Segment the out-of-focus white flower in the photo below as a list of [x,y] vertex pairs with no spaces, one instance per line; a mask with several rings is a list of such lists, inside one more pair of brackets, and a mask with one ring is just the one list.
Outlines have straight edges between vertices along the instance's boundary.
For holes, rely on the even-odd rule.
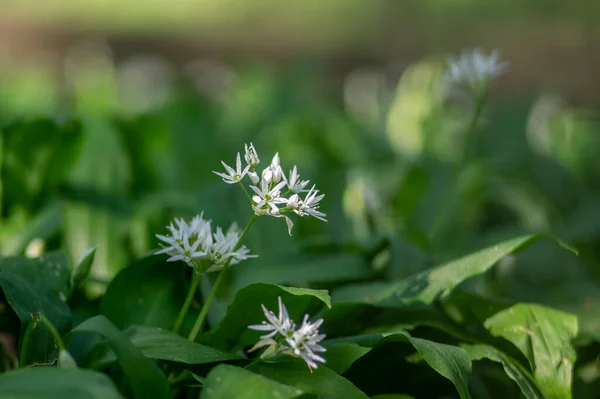
[[[230,184],[240,182],[247,175],[251,181],[248,187],[252,190],[251,194],[244,188],[251,201],[251,206],[255,214],[260,216],[265,215],[285,219],[290,236],[293,226],[293,222],[287,214],[293,212],[300,216],[312,216],[324,221],[326,215],[318,210],[320,201],[325,195],[319,195],[314,186],[311,190],[306,190],[309,180],[300,180],[300,175],[295,165],[287,177],[283,170],[279,153],[275,154],[270,164],[261,171],[255,170],[260,160],[255,147],[251,144],[245,144],[245,158],[248,165],[244,170],[241,169],[239,153],[237,160],[237,171],[222,162],[228,174],[214,172],[222,177],[225,182]],[[300,200],[297,194],[308,191],[305,200]],[[287,188],[286,192],[281,191]]]
[[465,85],[477,94],[486,88],[490,81],[506,72],[510,62],[505,62],[499,63],[499,54],[498,50],[494,50],[489,56],[484,55],[479,48],[468,52],[464,50],[458,59],[451,57],[447,60],[448,67],[446,77],[447,81],[452,85]]
[[287,310],[280,297],[278,297],[279,309],[279,315],[277,316],[262,305],[263,312],[267,320],[258,325],[250,325],[249,328],[254,330],[269,332],[261,337],[255,346],[249,350],[251,351],[268,346],[268,349],[260,357],[264,359],[280,353],[299,358],[305,361],[308,366],[311,370],[318,368],[318,363],[325,363],[326,361],[323,357],[317,354],[327,350],[319,344],[326,336],[323,334],[319,334],[318,328],[323,324],[323,319],[318,319],[315,323],[308,322],[309,316],[305,315],[301,325],[297,330],[295,323],[290,318]]
[[260,161],[257,153],[252,143],[248,144],[250,145],[245,144],[245,159],[247,164],[254,170],[259,163]]
[[236,169],[234,169],[229,166],[223,161],[220,161],[226,170],[227,174],[214,171],[212,172],[214,173],[222,178],[225,183],[230,184],[234,184],[240,182],[246,174],[250,168],[250,165],[247,165],[243,170],[242,167],[240,153],[238,153],[236,159]]
[[176,228],[172,223],[167,227],[170,233],[169,235],[155,235],[165,244],[161,243],[162,249],[156,252],[156,254],[166,253],[170,256],[167,261],[183,261],[200,273],[211,272],[220,270],[226,266],[236,264],[243,260],[255,257],[257,255],[249,255],[250,251],[244,245],[237,248],[239,239],[241,233],[236,224],[232,224],[225,235],[220,227],[216,227],[216,232],[212,233],[211,221],[203,219],[203,215],[196,215],[189,224],[182,219],[175,219]]

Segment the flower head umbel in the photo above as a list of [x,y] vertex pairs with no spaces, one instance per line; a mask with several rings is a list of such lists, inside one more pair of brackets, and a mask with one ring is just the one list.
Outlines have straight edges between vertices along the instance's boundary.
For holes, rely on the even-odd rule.
[[498,63],[499,55],[498,50],[494,50],[489,56],[484,55],[479,48],[468,52],[463,52],[458,59],[454,58],[449,58],[447,62],[448,66],[446,77],[448,83],[454,86],[459,86],[464,85],[479,96],[483,90],[484,91],[491,80],[505,73],[508,68],[509,62]]
[[[300,175],[295,165],[287,177],[282,167],[279,153],[275,154],[270,164],[260,171],[255,170],[260,161],[255,147],[252,143],[245,145],[245,158],[247,165],[242,171],[239,153],[237,160],[237,171],[223,163],[224,166],[229,174],[216,173],[228,184],[242,182],[245,176],[249,177],[248,190],[243,186],[250,199],[252,208],[255,214],[284,218],[288,227],[288,232],[291,236],[293,222],[287,215],[294,213],[301,217],[309,215],[326,222],[326,214],[318,211],[320,201],[324,198],[324,194],[320,194],[313,184],[311,190],[306,190],[310,180],[300,180]],[[299,198],[299,194],[308,191],[304,199]]]
[[308,322],[309,316],[305,315],[302,323],[300,327],[296,329],[296,325],[290,318],[287,310],[280,297],[278,297],[279,309],[279,315],[276,315],[261,304],[263,312],[267,320],[258,325],[250,325],[248,328],[259,331],[267,331],[268,333],[262,336],[255,346],[250,351],[265,347],[269,347],[261,356],[262,359],[274,356],[277,354],[284,354],[299,358],[305,361],[310,370],[318,368],[318,363],[325,363],[326,361],[323,357],[317,354],[327,350],[318,343],[325,338],[325,334],[319,334],[318,328],[323,324],[323,319],[318,319],[315,323]]
[[161,245],[162,249],[155,254],[165,253],[169,255],[168,261],[183,261],[200,273],[211,272],[221,270],[227,265],[232,265],[246,259],[256,257],[256,255],[249,255],[249,249],[242,245],[238,247],[239,238],[241,233],[236,224],[232,224],[225,234],[219,226],[214,233],[212,230],[211,221],[203,219],[203,215],[197,215],[187,224],[184,219],[175,219],[176,228],[172,223],[166,228],[170,231],[168,235],[155,235],[162,241]]
[[250,168],[250,165],[246,166],[242,171],[242,165],[241,160],[240,153],[238,153],[236,159],[236,168],[235,170],[229,166],[223,161],[220,161],[226,170],[227,174],[214,171],[212,172],[214,173],[222,178],[225,183],[232,184],[239,183],[243,178],[246,174]]

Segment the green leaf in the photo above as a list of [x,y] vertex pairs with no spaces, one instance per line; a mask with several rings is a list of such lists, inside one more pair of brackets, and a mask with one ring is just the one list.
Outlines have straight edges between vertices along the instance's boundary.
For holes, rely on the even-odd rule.
[[[146,325],[169,329],[173,327],[178,313],[184,301],[187,288],[182,282],[183,272],[182,264],[177,263],[166,264],[164,257],[152,255],[141,259],[124,269],[116,276],[108,287],[100,305],[100,313],[104,315],[120,329],[124,329],[132,325]],[[193,307],[188,314],[187,325],[194,323]]]
[[90,272],[97,246],[94,246],[84,252],[77,262],[73,268],[70,278],[70,283],[72,287],[76,287],[80,284],[86,279]]
[[247,328],[252,324],[260,324],[264,317],[261,304],[272,310],[277,310],[277,299],[280,295],[291,316],[298,323],[301,318],[315,299],[329,306],[330,300],[327,291],[296,288],[276,285],[258,283],[246,287],[238,291],[233,301],[227,310],[225,317],[212,329],[202,337],[203,341],[208,343],[212,346],[229,350],[234,347],[252,345],[256,342],[260,334]]
[[468,387],[468,379],[471,372],[471,362],[465,350],[455,346],[443,344],[419,338],[413,337],[408,333],[400,331],[392,334],[377,334],[348,337],[325,341],[324,345],[328,350],[325,358],[341,371],[345,371],[349,366],[376,346],[385,341],[393,340],[410,343],[420,354],[428,365],[441,375],[448,379],[456,386],[461,398],[470,398]]
[[[187,364],[202,364],[220,362],[241,359],[239,356],[206,346],[191,342],[183,337],[170,331],[154,327],[140,326],[132,326],[123,332],[140,351],[148,358]],[[92,368],[103,368],[117,359],[115,353],[107,348],[105,352],[95,354]]]
[[247,368],[253,372],[287,385],[295,387],[308,393],[314,393],[323,399],[367,399],[368,397],[355,386],[350,381],[324,366],[320,366],[311,373],[305,363],[299,360],[274,363],[258,363]]
[[545,399],[536,386],[532,375],[522,366],[518,362],[491,346],[482,344],[475,345],[461,345],[467,352],[472,361],[476,361],[486,358],[490,360],[501,364],[507,376],[513,380],[519,387],[527,399]]
[[415,399],[411,396],[402,394],[383,394],[381,395],[376,395],[371,397],[371,399]]
[[576,353],[571,342],[578,334],[578,324],[576,316],[538,305],[526,304],[518,304],[496,314],[485,321],[485,326],[493,335],[501,337],[513,343],[527,358],[533,371],[533,376],[544,397],[550,399],[571,399],[571,389],[573,378],[573,366],[576,359]]
[[212,369],[205,380],[204,386],[202,390],[201,399],[252,399],[257,398],[272,399],[290,399],[297,398],[305,393],[301,390],[278,382],[238,367],[222,364]]
[[99,333],[105,337],[111,346],[122,368],[133,394],[136,399],[151,398],[170,398],[169,386],[166,377],[158,367],[143,355],[141,351],[132,344],[130,340],[103,316],[97,316],[83,322],[72,331],[75,332],[95,332]]
[[123,399],[116,389],[111,380],[105,375],[94,371],[81,369],[69,369],[53,367],[33,367],[0,375],[0,396],[4,399],[56,399],[73,398],[106,399]]
[[369,269],[364,259],[357,255],[348,253],[308,255],[294,253],[280,259],[267,260],[263,262],[260,258],[252,262],[246,267],[236,270],[233,285],[234,289],[239,289],[253,283],[290,284],[300,281],[314,282],[337,281],[369,277]]
[[[71,321],[71,312],[68,306],[61,300],[66,298],[68,275],[66,254],[62,251],[53,253],[34,259],[30,259],[22,257],[12,257],[0,259],[0,286],[3,290],[8,302],[21,321],[21,334],[23,334],[36,313],[43,313],[60,333],[69,329]],[[32,331],[26,356],[28,363],[53,363],[56,359],[58,354],[52,337],[44,326],[38,323]]]
[[[416,274],[403,280],[395,282],[377,283],[354,285],[341,288],[333,293],[334,302],[363,302],[372,303],[381,306],[405,306],[417,303],[429,304],[438,299],[445,297],[457,286],[464,281],[477,275],[484,273],[504,257],[545,236],[541,235],[527,235],[506,241],[442,265]],[[557,240],[560,245],[567,246]]]

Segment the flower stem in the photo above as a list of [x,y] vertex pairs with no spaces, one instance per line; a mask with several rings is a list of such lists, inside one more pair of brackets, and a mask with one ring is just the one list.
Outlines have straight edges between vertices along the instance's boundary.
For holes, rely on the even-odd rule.
[[41,320],[50,332],[52,335],[57,345],[59,350],[61,350],[61,351],[66,349],[63,341],[60,335],[54,326],[46,317],[46,316],[40,313],[40,316]]
[[173,328],[172,331],[175,333],[177,333],[181,327],[184,321],[186,315],[193,300],[193,298],[198,288],[201,276],[202,275],[194,270],[192,279],[187,296],[183,305],[179,313]]
[[[230,264],[231,259],[230,257],[217,277],[208,296],[204,302],[203,306],[187,339],[194,342],[197,337],[208,312],[211,302],[212,302]],[[234,252],[241,247],[243,240],[251,227],[259,216],[255,214],[248,223],[238,240],[233,250]]]
[[19,353],[19,367],[22,368],[26,367],[26,358],[33,331],[37,323],[35,319],[28,323],[22,341],[21,345],[21,349]]
[[252,204],[252,198],[244,186],[241,182],[241,181],[238,183],[244,192],[247,197],[250,201]]
[[451,210],[452,198],[452,192],[458,181],[460,173],[466,165],[472,148],[471,143],[474,139],[480,117],[487,99],[487,94],[488,90],[487,84],[477,96],[474,110],[468,126],[465,133],[463,151],[461,158],[453,170],[448,184],[445,189],[443,197],[445,200],[441,209],[435,221],[431,234],[431,239],[434,239],[440,232]]

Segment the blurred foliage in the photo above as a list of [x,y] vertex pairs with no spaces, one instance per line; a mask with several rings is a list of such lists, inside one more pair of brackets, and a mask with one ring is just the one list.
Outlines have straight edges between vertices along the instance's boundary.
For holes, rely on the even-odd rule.
[[[224,364],[210,371],[195,357],[194,371],[210,388],[221,376],[234,375],[266,390],[278,388],[290,398],[307,393],[336,398],[328,381],[352,398],[393,392],[423,397],[461,396],[483,398],[519,397],[519,386],[529,397],[570,398],[570,372],[574,369],[574,398],[597,398],[600,374],[595,364],[600,338],[600,163],[598,156],[600,123],[589,110],[574,109],[556,95],[491,100],[471,143],[464,136],[470,108],[463,98],[449,99],[441,80],[442,66],[438,61],[425,60],[410,67],[397,82],[379,70],[365,70],[347,77],[343,93],[323,94],[318,67],[306,63],[280,72],[257,64],[235,66],[203,61],[181,72],[159,60],[138,60],[137,68],[114,64],[103,46],[77,49],[66,63],[66,85],[45,68],[3,69],[0,81],[0,252],[0,282],[9,281],[17,262],[45,262],[10,257],[34,257],[66,247],[71,265],[87,250],[97,245],[88,281],[69,292],[62,285],[50,294],[35,286],[39,303],[69,301],[73,312],[59,312],[52,320],[62,333],[99,312],[108,318],[88,319],[82,330],[105,336],[131,385],[115,371],[117,387],[136,396],[148,389],[127,364],[139,364],[158,375],[159,370],[147,358],[178,361],[156,355],[157,347],[132,346],[126,330],[132,323],[169,329],[182,302],[190,270],[147,255],[157,246],[155,237],[173,217],[190,217],[203,210],[218,226],[237,221],[242,225],[251,217],[244,198],[211,173],[251,140],[262,155],[279,152],[287,169],[296,164],[326,195],[322,209],[328,216],[328,223],[302,219],[296,222],[293,237],[288,237],[280,220],[260,219],[245,244],[261,257],[232,270],[209,319],[215,330],[203,337],[206,351],[240,351],[253,338],[228,304],[254,297],[255,312],[281,290],[274,283],[333,290],[334,307],[323,312],[327,337],[374,333],[374,337],[331,343],[331,367],[345,378],[324,367],[311,380],[294,364],[256,364],[246,371]],[[561,356],[534,339],[534,351],[501,328],[514,322],[504,310],[518,301],[519,324],[553,337],[569,364],[548,377],[543,362],[562,362]],[[470,270],[464,258],[458,262],[464,270],[447,269],[444,279],[433,266],[518,235],[526,237],[516,245],[500,244],[501,256]],[[25,333],[29,313],[45,309],[9,310],[11,291],[2,284],[6,298],[0,298],[0,333],[14,338]],[[515,254],[531,232],[557,236],[579,250],[579,257],[544,239]],[[78,364],[95,364],[88,342],[80,338],[81,332],[72,336],[70,348]],[[323,304],[313,297],[289,299],[293,313],[321,309]],[[382,295],[385,284],[402,280],[388,301],[372,303],[372,294],[364,299],[355,292]],[[68,279],[66,253],[59,254],[60,272]],[[551,314],[552,325],[535,325],[538,315]],[[552,377],[561,394],[540,396],[554,390],[545,383]],[[399,310],[398,295],[405,300],[410,289],[411,304]],[[44,344],[44,363],[55,354]],[[99,374],[81,375],[99,384]],[[17,350],[7,346],[0,361]],[[178,339],[158,334],[161,343]],[[157,389],[166,390],[162,373]],[[14,373],[10,381],[19,381],[23,374]],[[37,275],[28,284],[42,285]],[[301,392],[288,388],[303,383]],[[295,374],[308,379],[297,383]]]

